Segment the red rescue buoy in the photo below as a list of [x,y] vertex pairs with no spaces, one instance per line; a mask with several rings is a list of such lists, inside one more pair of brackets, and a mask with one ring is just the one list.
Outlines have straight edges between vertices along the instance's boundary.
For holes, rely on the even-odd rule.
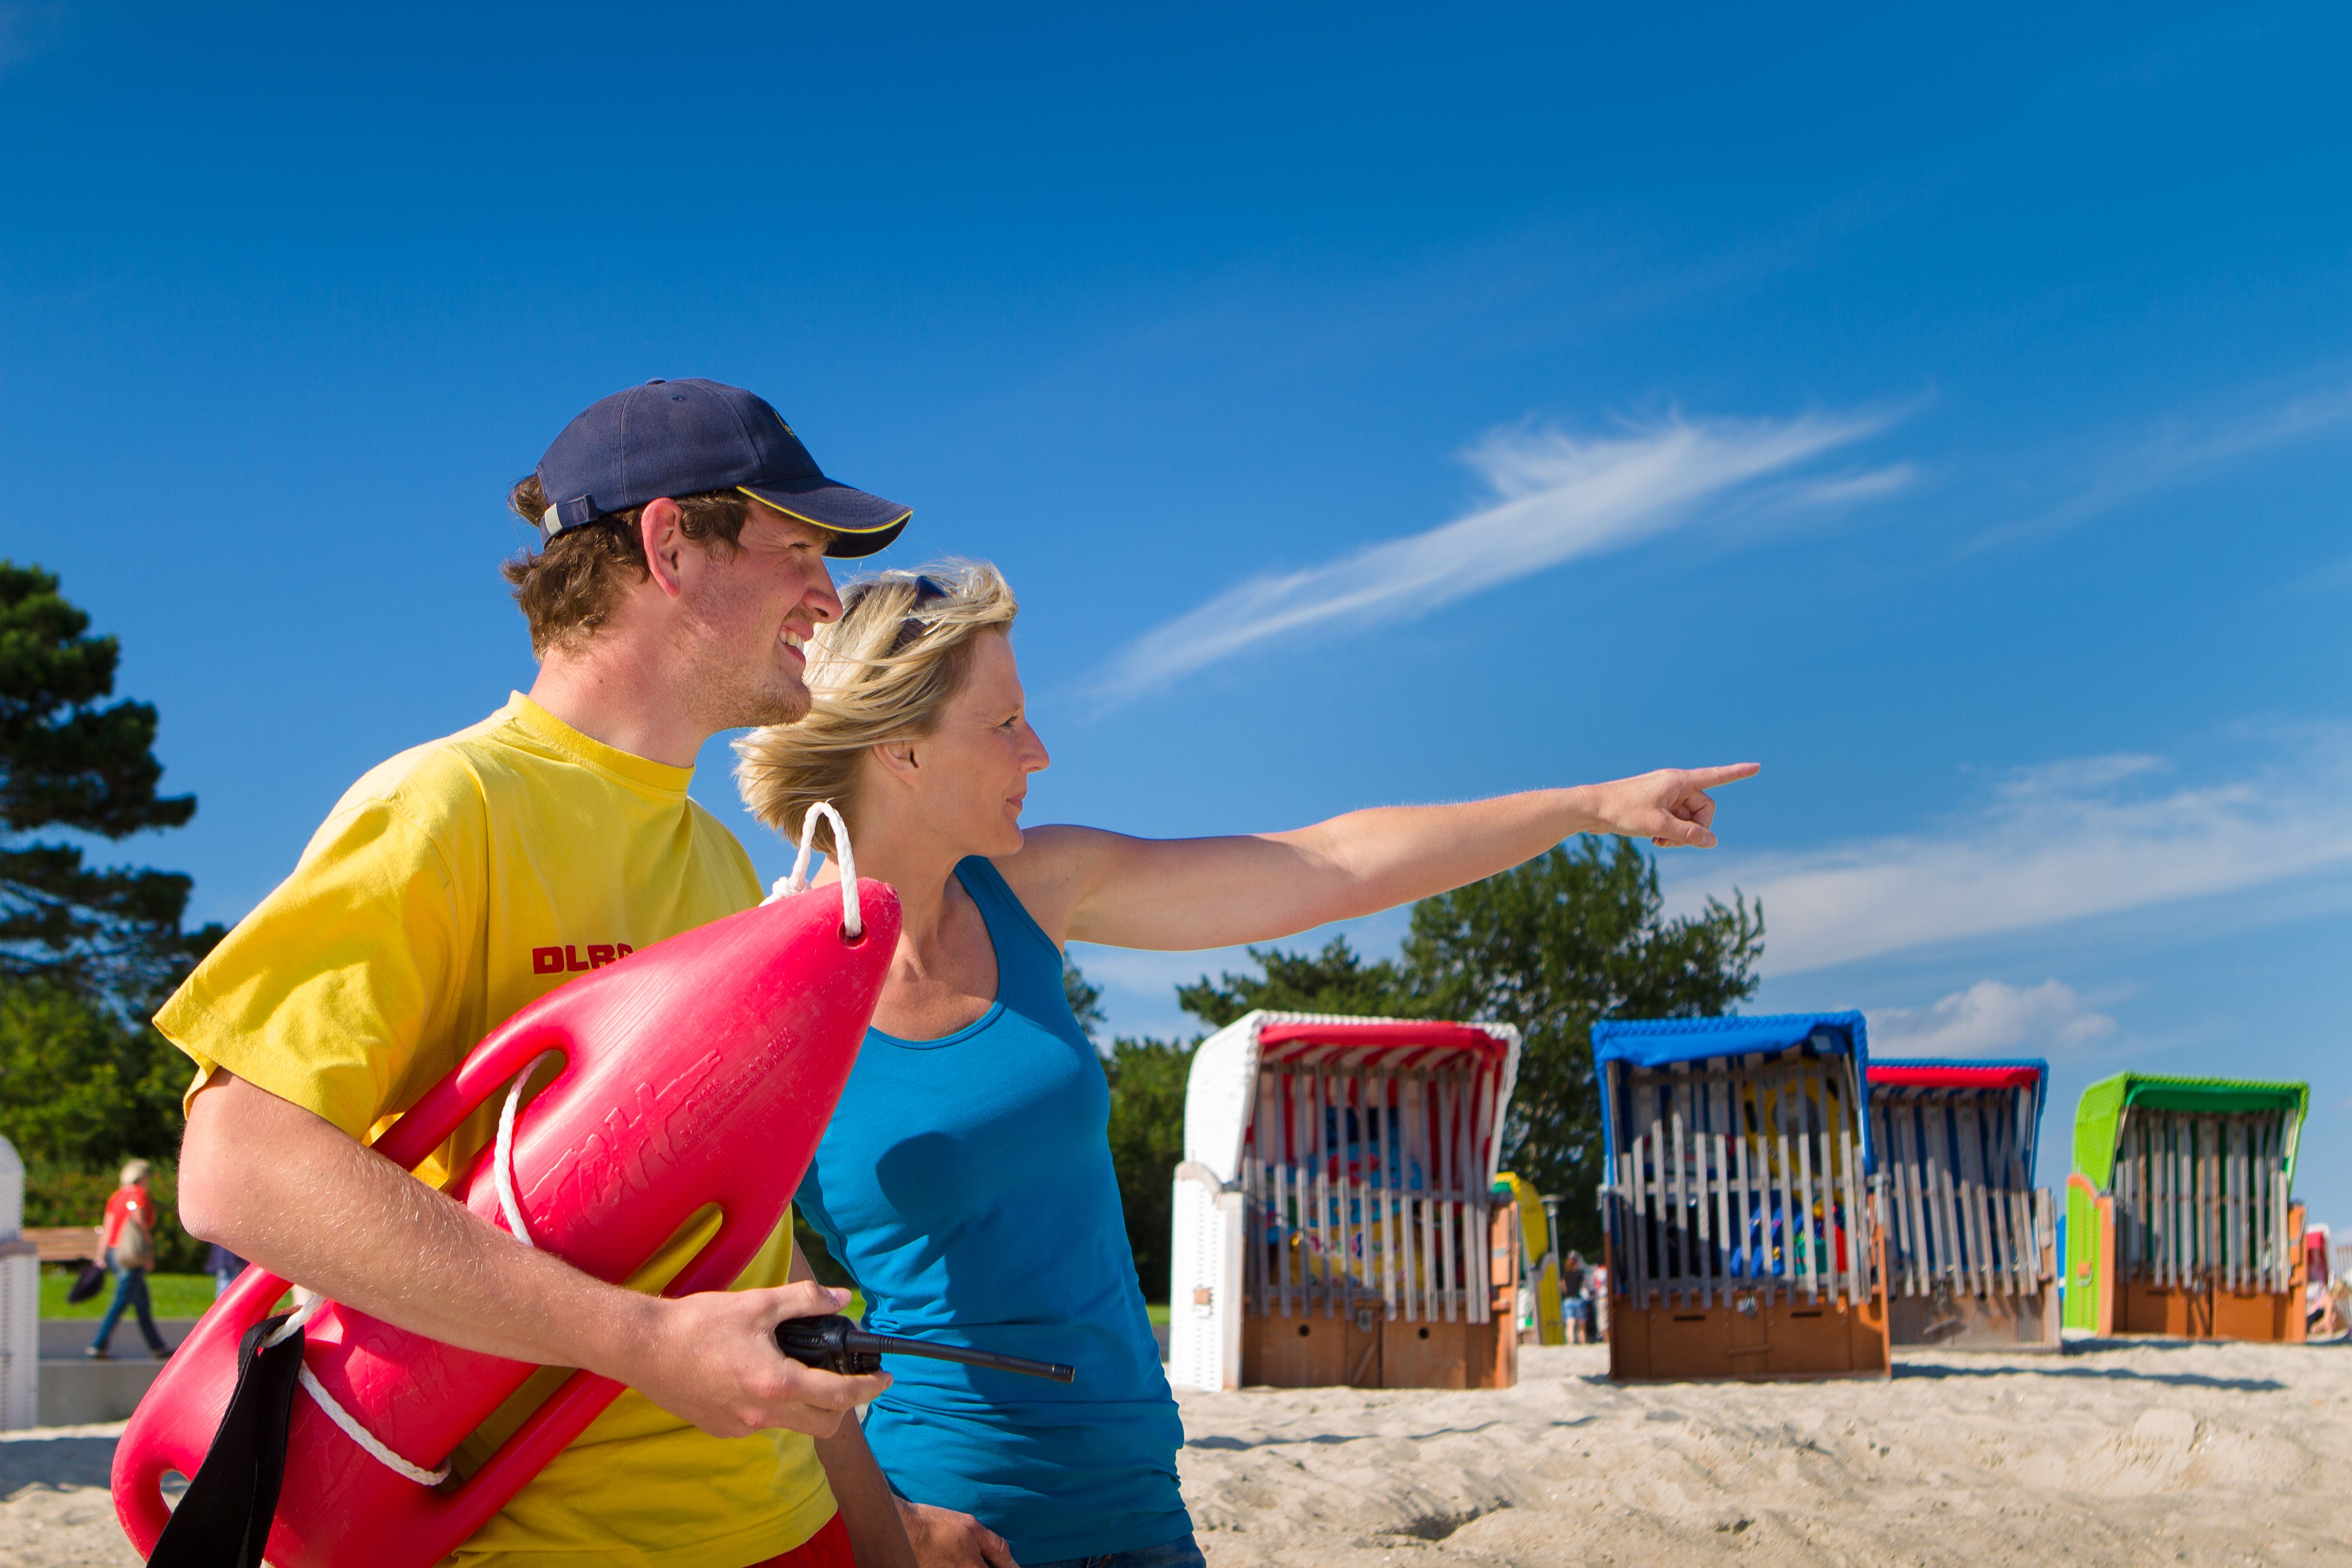
[[[684,932],[572,982],[519,1011],[373,1145],[411,1170],[545,1051],[562,1052],[563,1062],[514,1125],[513,1187],[532,1240],[587,1273],[614,1283],[628,1278],[707,1205],[723,1211],[719,1231],[665,1290],[671,1297],[727,1287],[746,1268],[779,1224],[827,1124],[876,1005],[899,931],[899,906],[887,884],[856,883],[863,931],[845,936],[841,889],[820,888]],[[469,1479],[436,1489],[402,1476],[356,1445],[305,1391],[296,1393],[284,1480],[266,1555],[278,1568],[425,1568],[471,1537],[623,1390],[620,1383],[578,1371]],[[306,1370],[371,1435],[412,1467],[434,1469],[538,1368],[451,1347],[330,1301],[307,1324]],[[120,1520],[142,1558],[151,1554],[169,1516],[160,1487],[167,1472],[195,1475],[236,1385],[240,1337],[268,1315],[289,1283],[254,1266],[216,1302],[163,1370],[119,1440],[111,1480]],[[504,1226],[488,1149],[449,1190],[488,1224]]]

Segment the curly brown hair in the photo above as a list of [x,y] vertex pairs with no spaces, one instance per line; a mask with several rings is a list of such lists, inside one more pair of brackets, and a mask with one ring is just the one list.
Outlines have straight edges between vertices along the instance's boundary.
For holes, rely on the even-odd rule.
[[[650,575],[639,526],[641,506],[564,531],[537,552],[528,552],[503,563],[501,571],[527,620],[535,656],[542,658],[552,648],[580,646],[605,621],[621,584],[644,581]],[[734,552],[751,504],[740,491],[706,492],[673,498],[684,514],[680,528],[685,536],[706,548]],[[518,481],[509,491],[509,509],[536,528],[549,504],[536,474]]]

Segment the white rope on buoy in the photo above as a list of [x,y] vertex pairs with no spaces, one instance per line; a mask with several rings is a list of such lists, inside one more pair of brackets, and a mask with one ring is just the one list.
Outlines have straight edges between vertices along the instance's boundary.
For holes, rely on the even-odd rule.
[[306,1363],[298,1371],[299,1381],[331,1420],[362,1450],[397,1474],[421,1487],[433,1488],[446,1480],[451,1472],[448,1464],[431,1471],[414,1465],[375,1438],[325,1390]]
[[[330,1419],[363,1451],[405,1479],[423,1487],[436,1487],[447,1479],[451,1470],[446,1464],[437,1470],[428,1470],[415,1465],[389,1448],[361,1425],[321,1384],[305,1363],[298,1370],[298,1380]],[[327,1301],[326,1297],[297,1289],[297,1293],[307,1298],[279,1328],[263,1342],[263,1348],[273,1348],[300,1331]]]
[[296,1310],[277,1331],[265,1340],[261,1349],[273,1348],[304,1327],[324,1303],[326,1299],[296,1286],[295,1293],[301,1298]]
[[804,814],[797,854],[791,874],[774,882],[766,903],[803,893],[809,887],[808,874],[813,854],[814,830],[820,813],[830,823],[836,848],[843,902],[843,933],[852,942],[864,934],[853,848],[844,819],[829,800],[813,804]]
[[[492,1165],[493,1179],[500,1207],[512,1234],[526,1246],[536,1247],[516,1198],[512,1173],[512,1140],[515,1121],[526,1086],[541,1067],[562,1058],[562,1052],[551,1049],[532,1059],[512,1082],[501,1110]],[[305,1363],[298,1371],[298,1381],[340,1430],[373,1458],[411,1482],[428,1488],[440,1485],[452,1473],[447,1464],[431,1471],[410,1462],[377,1439],[325,1389]],[[328,1300],[297,1286],[296,1293],[303,1299],[284,1324],[264,1342],[263,1348],[274,1348],[304,1328]]]
[[511,1085],[499,1118],[492,1169],[497,1196],[510,1232],[526,1245],[537,1247],[521,1214],[514,1189],[512,1173],[512,1142],[514,1122],[525,1087],[541,1067],[563,1057],[560,1050],[548,1050],[530,1062]]

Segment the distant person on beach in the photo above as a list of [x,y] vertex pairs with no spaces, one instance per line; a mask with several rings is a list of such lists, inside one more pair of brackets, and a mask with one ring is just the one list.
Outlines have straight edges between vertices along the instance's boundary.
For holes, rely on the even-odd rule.
[[904,921],[885,993],[798,1203],[863,1291],[873,1328],[1075,1364],[1076,1383],[1052,1385],[945,1363],[907,1361],[869,1414],[865,1436],[904,1503],[909,1534],[924,1564],[1196,1568],[1203,1562],[1177,1482],[1182,1434],[1133,1266],[1107,1139],[1108,1087],[1092,1045],[1071,1014],[1062,979],[1066,941],[1181,951],[1266,941],[1459,887],[1516,865],[1580,832],[1633,834],[1661,844],[1712,846],[1710,787],[1751,775],[1754,765],[1677,771],[1453,805],[1363,810],[1291,832],[1154,842],[1082,826],[1021,827],[1029,775],[1047,766],[1047,752],[1028,721],[1011,640],[1015,598],[992,566],[966,563],[886,574],[845,591],[843,614],[810,644],[808,717],[740,740],[739,782],[753,815],[790,837],[819,801],[844,815],[857,871],[895,888]]
[[1569,1343],[1587,1343],[1591,1337],[1591,1309],[1588,1295],[1588,1268],[1580,1253],[1571,1249],[1561,1270],[1560,1286]]
[[247,1266],[247,1260],[241,1258],[226,1247],[215,1242],[210,1248],[206,1268],[213,1277],[215,1287],[215,1299],[228,1289]]
[[[731,1289],[666,1299],[603,1283],[483,1221],[438,1190],[491,1143],[496,1115],[476,1116],[413,1177],[367,1151],[370,1139],[452,1070],[487,1033],[568,978],[534,953],[576,952],[594,964],[758,904],[761,889],[742,846],[688,794],[698,749],[719,731],[794,721],[807,708],[801,645],[838,609],[827,560],[879,550],[903,530],[908,510],[827,479],[773,407],[749,392],[706,380],[654,382],[599,401],[572,422],[509,498],[540,545],[505,568],[541,663],[535,685],[479,723],[383,763],[347,791],[283,882],[207,956],[155,1021],[195,1063],[178,1194],[188,1230],[277,1275],[415,1333],[470,1351],[612,1377],[628,1388],[450,1560],[472,1568],[625,1563],[638,1568],[846,1568],[911,1561],[897,1510],[849,1413],[887,1386],[887,1375],[843,1376],[785,1359],[772,1334],[782,1319],[835,1312],[846,1298],[811,1280],[785,1224]],[[649,1266],[659,1288],[692,1254],[684,1236]],[[490,1448],[478,1434],[452,1458],[457,1474],[473,1474]]]
[[165,1360],[170,1352],[154,1321],[147,1277],[154,1262],[152,1200],[148,1189],[152,1165],[144,1159],[133,1159],[121,1169],[118,1189],[109,1197],[99,1230],[103,1264],[116,1276],[112,1299],[86,1352],[90,1359],[110,1359],[110,1340],[126,1309],[135,1311],[138,1326],[153,1359]]

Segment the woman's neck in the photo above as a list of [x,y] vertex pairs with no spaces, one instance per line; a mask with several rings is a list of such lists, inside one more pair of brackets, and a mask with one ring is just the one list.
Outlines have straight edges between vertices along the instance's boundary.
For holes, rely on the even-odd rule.
[[[954,881],[955,868],[963,856],[961,849],[919,828],[894,834],[887,824],[867,822],[853,841],[858,875],[890,884],[900,901],[901,929],[887,982],[873,1019],[877,1027],[905,1039],[943,1038],[983,1016],[996,996],[999,982],[992,939],[977,907]],[[837,862],[829,862],[824,880],[838,880]]]
[[[862,823],[851,841],[859,877],[888,883],[898,897],[901,915],[902,948],[911,946],[919,954],[937,952],[945,924],[949,891],[956,867],[965,856],[960,848],[915,825],[869,819]],[[839,880],[839,858],[830,857],[818,882],[830,883]]]
[[961,857],[931,856],[904,861],[878,856],[875,864],[860,855],[857,867],[859,876],[887,883],[897,895],[900,908],[902,945],[925,955],[936,952],[941,942],[953,871]]

